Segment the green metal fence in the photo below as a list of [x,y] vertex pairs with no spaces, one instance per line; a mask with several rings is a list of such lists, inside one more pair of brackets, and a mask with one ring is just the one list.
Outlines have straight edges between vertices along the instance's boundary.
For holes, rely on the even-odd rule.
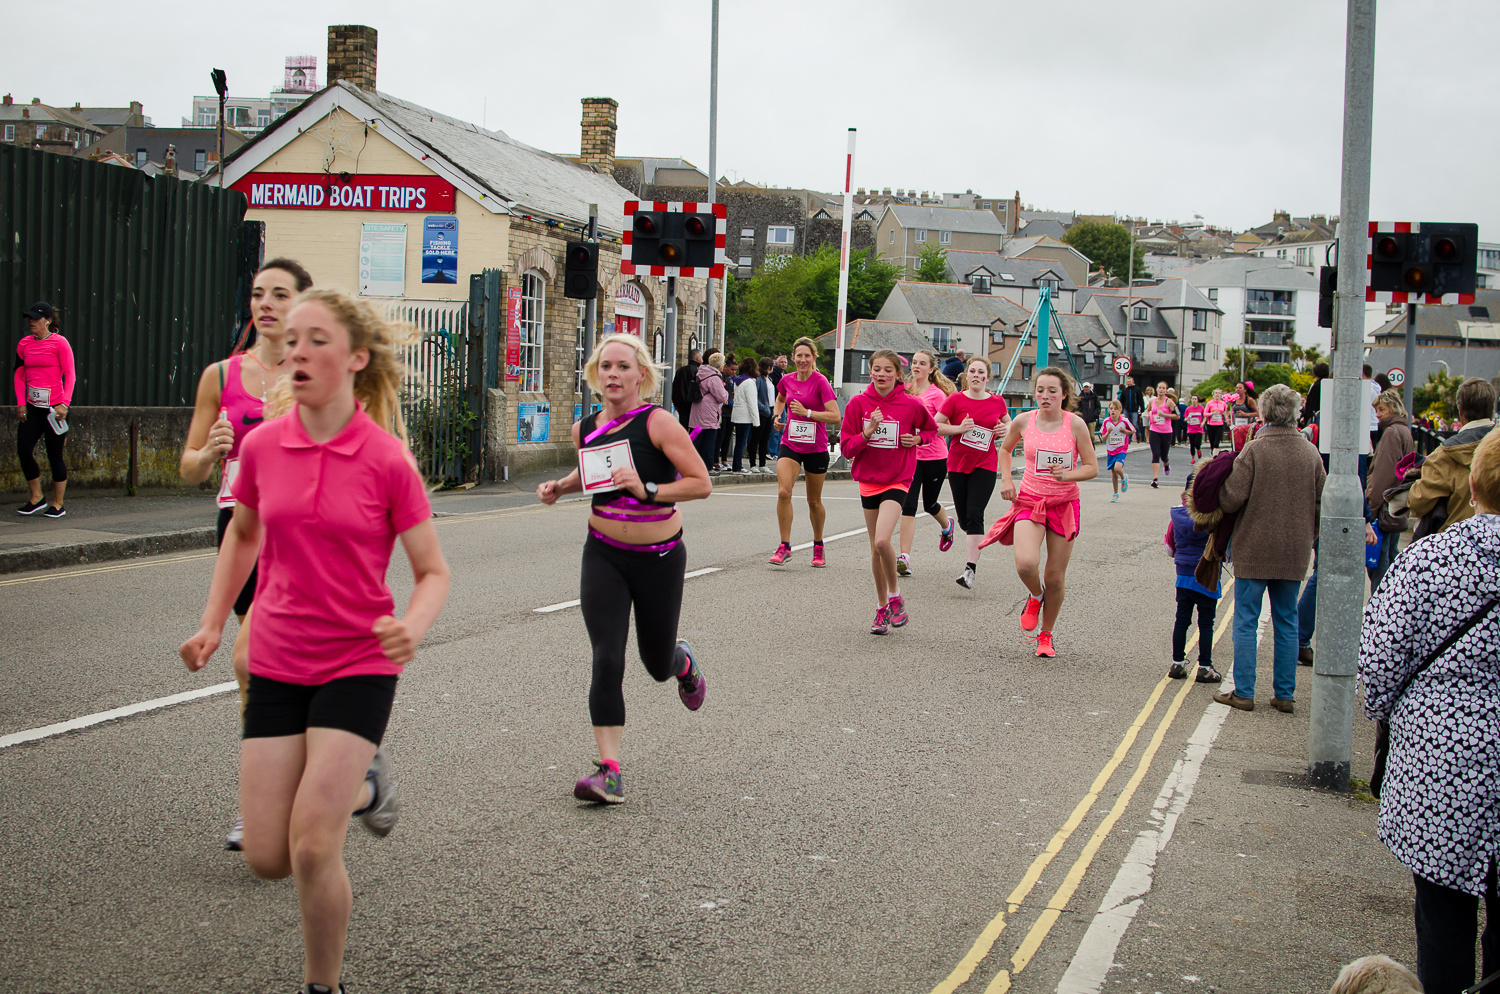
[[236,280],[246,263],[242,260],[244,196],[238,192],[164,177],[152,177],[133,169],[14,146],[0,145],[0,346],[6,350],[3,368],[9,370],[17,341],[27,331],[19,313],[34,301],[46,300],[58,307],[64,335],[74,351],[78,380],[74,403],[91,406],[191,406],[198,377],[205,364],[227,356],[236,333]]

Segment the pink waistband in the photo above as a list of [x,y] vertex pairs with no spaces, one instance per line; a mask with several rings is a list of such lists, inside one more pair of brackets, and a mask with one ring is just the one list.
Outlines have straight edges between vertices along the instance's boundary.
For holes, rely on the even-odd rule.
[[680,531],[671,539],[665,542],[646,545],[628,543],[607,536],[590,526],[588,530],[590,537],[598,540],[607,545],[625,551],[643,553],[662,553],[676,548],[681,542],[682,532]]

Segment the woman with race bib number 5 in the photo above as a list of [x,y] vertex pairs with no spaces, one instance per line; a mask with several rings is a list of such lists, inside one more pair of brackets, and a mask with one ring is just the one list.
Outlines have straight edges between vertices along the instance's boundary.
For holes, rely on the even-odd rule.
[[[1073,541],[1080,529],[1079,482],[1098,476],[1097,456],[1086,423],[1072,411],[1077,391],[1068,373],[1051,365],[1034,375],[1036,409],[1015,418],[998,451],[1002,498],[1014,502],[1010,511],[993,525],[982,545],[998,542],[1014,546],[1016,569],[1029,594],[1019,624],[1024,633],[1036,630],[1036,656],[1055,656],[1051,635],[1065,595],[1065,576]],[[1025,467],[1019,491],[1011,476],[1011,455],[1018,443],[1024,445]],[[1045,577],[1041,573],[1041,551],[1045,543],[1047,554]]]
[[685,574],[686,554],[677,502],[705,498],[713,491],[706,465],[680,421],[643,397],[657,392],[657,370],[639,337],[614,333],[600,341],[584,369],[589,385],[603,400],[603,409],[578,421],[571,430],[580,465],[564,479],[544,482],[537,489],[538,500],[550,506],[564,493],[592,493],[592,505],[583,552],[580,583],[581,609],[591,644],[593,675],[587,704],[600,757],[595,772],[576,781],[574,795],[580,800],[613,805],[624,801],[619,755],[626,715],[622,690],[630,615],[634,609],[638,652],[650,675],[659,683],[675,676],[681,701],[691,711],[703,705],[707,685],[689,644],[677,638]]
[[1005,400],[987,390],[986,385],[990,375],[988,361],[983,357],[974,357],[965,369],[965,390],[948,395],[936,415],[939,434],[958,437],[949,444],[947,468],[956,519],[963,526],[967,540],[967,556],[965,569],[955,582],[967,589],[973,589],[980,555],[980,545],[985,533],[985,512],[996,483],[998,460],[995,444],[996,435],[1003,437],[1011,424]]

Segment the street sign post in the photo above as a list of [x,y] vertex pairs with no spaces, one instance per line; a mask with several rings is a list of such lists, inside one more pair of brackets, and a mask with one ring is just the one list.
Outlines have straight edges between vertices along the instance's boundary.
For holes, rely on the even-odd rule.
[[1119,356],[1114,360],[1113,367],[1116,374],[1123,377],[1129,374],[1132,368],[1132,362],[1128,356]]
[[1405,383],[1406,379],[1406,372],[1400,367],[1392,367],[1387,374],[1389,380],[1392,386],[1399,387]]

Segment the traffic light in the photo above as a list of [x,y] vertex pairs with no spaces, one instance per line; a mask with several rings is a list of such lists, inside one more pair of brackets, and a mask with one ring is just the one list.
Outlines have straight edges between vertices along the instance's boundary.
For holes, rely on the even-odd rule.
[[596,297],[598,293],[598,247],[596,243],[586,242],[569,242],[566,247],[564,293],[565,298],[588,299]]
[[673,269],[708,268],[722,263],[716,252],[717,219],[715,213],[661,210],[638,210],[633,214],[629,260],[636,267],[664,267]]
[[1436,297],[1453,294],[1474,294],[1476,286],[1477,244],[1477,224],[1424,222],[1420,223],[1371,224],[1368,291],[1415,294]]
[[1325,266],[1320,268],[1319,283],[1318,327],[1334,328],[1334,305],[1337,289],[1337,267]]

